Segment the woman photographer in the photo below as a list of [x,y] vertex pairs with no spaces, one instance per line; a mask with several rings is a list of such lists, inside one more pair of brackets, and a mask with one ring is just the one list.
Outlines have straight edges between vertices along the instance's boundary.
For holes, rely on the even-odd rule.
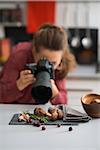
[[52,91],[52,98],[50,98],[51,103],[54,104],[63,104],[67,103],[66,81],[66,77],[68,72],[76,67],[76,62],[74,57],[70,52],[68,46],[67,40],[66,33],[61,27],[56,26],[52,24],[43,24],[34,34],[32,43],[28,42],[26,42],[20,43],[15,46],[14,45],[13,51],[7,62],[3,68],[3,69],[0,75],[0,103],[9,103],[36,104],[36,102],[34,98],[33,98],[31,94],[32,86],[36,80],[34,76],[31,72],[31,71],[25,68],[26,64],[33,63],[37,63],[41,58],[45,58],[50,62],[53,64],[55,72],[55,80],[51,79]]

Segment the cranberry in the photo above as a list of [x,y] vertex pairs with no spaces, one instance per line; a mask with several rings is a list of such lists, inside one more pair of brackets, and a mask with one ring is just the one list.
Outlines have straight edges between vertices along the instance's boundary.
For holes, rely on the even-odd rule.
[[42,126],[42,130],[46,130],[46,127],[44,126]]
[[62,124],[57,124],[57,127],[60,127],[61,125]]
[[26,120],[27,123],[32,123],[32,119],[28,118],[30,119]]
[[38,122],[36,126],[39,127],[42,125]]
[[37,127],[40,127],[41,123],[40,125],[40,122],[34,122],[33,125]]
[[71,127],[69,127],[68,131],[72,131],[74,129]]

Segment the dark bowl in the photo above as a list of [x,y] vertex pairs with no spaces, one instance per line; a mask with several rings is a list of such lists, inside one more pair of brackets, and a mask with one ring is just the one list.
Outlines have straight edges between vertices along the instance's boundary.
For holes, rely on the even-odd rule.
[[93,118],[100,118],[100,95],[98,94],[90,93],[92,94],[88,94],[84,96],[82,96],[81,101],[83,107],[86,113]]

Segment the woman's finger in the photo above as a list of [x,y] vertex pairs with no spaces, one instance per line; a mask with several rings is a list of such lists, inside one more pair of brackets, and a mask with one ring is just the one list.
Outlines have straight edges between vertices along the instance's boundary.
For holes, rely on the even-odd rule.
[[21,71],[20,75],[26,75],[31,74],[31,70],[23,70],[25,71]]

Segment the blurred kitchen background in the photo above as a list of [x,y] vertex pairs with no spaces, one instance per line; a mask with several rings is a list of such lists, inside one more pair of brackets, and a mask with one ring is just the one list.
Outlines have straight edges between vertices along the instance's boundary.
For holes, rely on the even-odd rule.
[[[5,1],[0,1],[0,63],[1,69],[6,62],[10,55],[12,51],[12,47],[16,44],[20,42],[27,41],[32,41],[33,34],[36,29],[40,25],[45,22],[49,22],[54,23],[63,27],[68,35],[68,40],[70,49],[75,56],[78,64],[77,69],[73,72],[68,75],[67,87],[69,91],[70,98],[75,98],[74,92],[78,92],[78,96],[81,96],[83,93],[95,91],[97,92],[100,91],[100,81],[99,83],[100,77],[100,14],[100,0],[55,0],[47,1],[49,0],[44,1],[42,0],[38,1],[32,0],[34,1],[29,2],[29,0],[21,1],[7,1],[3,0]],[[76,95],[76,101],[78,98]]]

